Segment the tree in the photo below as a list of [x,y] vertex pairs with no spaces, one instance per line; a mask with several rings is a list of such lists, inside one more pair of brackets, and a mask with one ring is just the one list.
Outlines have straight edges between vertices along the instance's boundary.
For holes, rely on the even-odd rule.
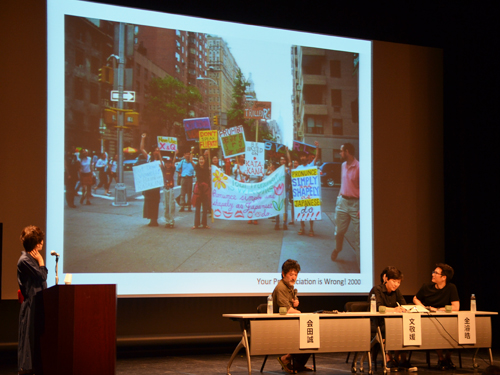
[[181,136],[185,134],[182,128],[183,119],[189,117],[189,113],[195,104],[202,101],[202,97],[197,87],[187,86],[180,81],[170,76],[166,76],[163,78],[154,78],[150,80],[149,85],[146,91],[147,100],[144,110],[144,119],[153,137],[160,135],[167,136]]
[[231,127],[241,125],[243,125],[245,132],[245,138],[250,140],[251,134],[251,128],[252,120],[245,120],[245,112],[246,100],[245,96],[247,87],[251,84],[247,81],[246,81],[241,69],[238,69],[235,80],[233,82],[234,86],[233,88],[231,109],[229,110],[227,115],[228,119],[228,126]]

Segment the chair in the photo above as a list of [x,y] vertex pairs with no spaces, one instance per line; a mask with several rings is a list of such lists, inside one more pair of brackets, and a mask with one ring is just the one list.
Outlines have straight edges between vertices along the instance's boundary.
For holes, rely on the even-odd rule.
[[[263,303],[265,304],[260,304],[257,308],[257,312],[260,313],[267,313],[267,303]],[[265,357],[262,365],[260,371],[262,373],[268,357],[268,355],[265,356]],[[315,354],[314,353],[312,354],[313,360],[313,367],[315,373],[316,371]],[[293,361],[293,356],[292,359]]]
[[[344,308],[345,312],[368,312],[370,308],[370,303],[366,301],[356,301],[352,302],[347,302]],[[371,350],[373,354],[372,362],[374,362],[374,367],[377,371],[377,363],[376,358],[378,354],[379,349],[375,345],[379,344],[381,347],[383,344],[382,337],[379,328],[374,334],[374,336],[371,342]],[[356,352],[354,356],[353,361],[351,366],[351,370],[354,374],[357,371],[356,364],[358,353]],[[363,372],[363,363],[366,355],[363,355],[360,361],[360,371]],[[348,364],[351,352],[347,354],[346,362]]]

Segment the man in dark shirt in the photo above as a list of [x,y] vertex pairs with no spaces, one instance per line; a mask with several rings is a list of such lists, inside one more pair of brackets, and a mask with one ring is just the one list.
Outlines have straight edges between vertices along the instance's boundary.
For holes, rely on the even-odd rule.
[[[295,314],[301,312],[295,308],[299,306],[299,301],[296,295],[297,291],[294,287],[298,274],[300,271],[300,264],[295,260],[289,259],[282,264],[282,278],[278,283],[274,290],[272,295],[273,299],[273,312],[278,313],[281,306],[287,308],[287,313]],[[294,367],[292,367],[292,354],[287,354],[277,358],[284,371],[291,373],[295,373],[295,368],[299,371],[312,371],[312,369],[306,366],[306,364],[311,354],[298,354],[293,356]]]
[[[449,282],[455,273],[452,267],[443,263],[437,263],[435,269],[432,273],[432,278],[431,283],[424,283],[413,299],[414,305],[424,305],[431,311],[445,311],[445,305],[451,305],[453,311],[459,311],[460,307],[460,303],[457,289],[455,285]],[[439,350],[437,352],[439,359],[438,364],[438,368],[443,370],[456,368],[451,359],[451,352]]]

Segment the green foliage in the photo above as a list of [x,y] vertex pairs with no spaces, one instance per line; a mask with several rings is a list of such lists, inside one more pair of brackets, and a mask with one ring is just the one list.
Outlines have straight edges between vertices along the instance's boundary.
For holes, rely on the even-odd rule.
[[154,78],[149,81],[149,85],[146,91],[147,100],[144,109],[144,120],[150,129],[151,135],[155,137],[159,135],[169,136],[173,136],[177,134],[183,134],[182,127],[182,123],[183,119],[187,118],[190,111],[196,103],[202,101],[202,97],[197,87],[187,86],[178,80],[170,76],[166,76],[163,78]]
[[228,127],[243,125],[245,132],[245,136],[247,140],[251,140],[250,136],[251,126],[252,120],[245,120],[244,116],[245,112],[245,101],[246,90],[250,85],[250,83],[246,81],[241,69],[238,69],[236,77],[233,83],[234,84],[232,96],[233,102],[232,100],[231,108],[228,112],[227,116],[228,120]]

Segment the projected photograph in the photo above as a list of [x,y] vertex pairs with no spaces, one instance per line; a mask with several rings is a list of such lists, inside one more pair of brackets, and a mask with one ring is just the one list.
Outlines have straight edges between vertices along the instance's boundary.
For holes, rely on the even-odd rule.
[[[48,85],[47,246],[60,253],[59,272],[73,275],[73,283],[117,283],[119,295],[232,295],[269,293],[280,278],[281,266],[286,259],[296,259],[302,267],[298,282],[302,293],[365,293],[372,287],[371,128],[371,42],[247,25],[77,1],[50,0],[48,7]],[[47,261],[48,267],[55,267],[55,258]]]
[[[285,259],[292,258],[300,262],[304,273],[355,273],[360,271],[359,252],[359,216],[343,212],[343,248],[333,262],[331,255],[336,243],[336,202],[341,183],[342,144],[352,144],[352,157],[359,159],[358,92],[358,54],[288,44],[275,41],[261,42],[232,35],[204,33],[127,24],[79,17],[67,16],[65,26],[65,93],[66,205],[64,213],[65,238],[71,238],[64,245],[64,267],[66,272],[278,272]],[[220,172],[223,184],[238,184],[238,194],[221,194],[220,188],[210,188]],[[351,181],[350,200],[359,197],[359,170]],[[206,171],[207,189],[202,192],[198,168]],[[299,165],[310,168],[304,177],[292,177]],[[154,161],[159,179],[142,165]],[[212,131],[212,142],[203,142],[206,131]],[[120,84],[124,98],[119,102]],[[195,197],[206,207],[193,203]],[[138,188],[138,178],[145,185]],[[210,165],[216,166],[212,175]]]

